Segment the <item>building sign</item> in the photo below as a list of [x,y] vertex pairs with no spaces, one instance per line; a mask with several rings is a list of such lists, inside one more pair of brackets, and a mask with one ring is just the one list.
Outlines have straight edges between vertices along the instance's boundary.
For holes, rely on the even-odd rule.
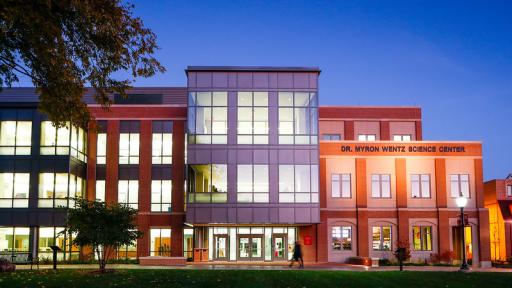
[[304,245],[312,245],[312,237],[308,235],[307,234],[304,238]]
[[321,155],[354,155],[397,156],[481,156],[481,143],[477,142],[423,142],[357,142],[347,141],[346,143],[334,142],[320,142],[320,151]]

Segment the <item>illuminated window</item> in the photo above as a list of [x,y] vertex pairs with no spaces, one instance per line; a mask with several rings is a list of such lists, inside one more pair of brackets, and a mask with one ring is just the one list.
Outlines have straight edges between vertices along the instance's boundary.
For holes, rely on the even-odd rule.
[[71,129],[71,151],[70,155],[80,160],[85,162],[86,160],[86,134],[82,128],[77,128],[76,126],[72,126]]
[[189,94],[188,107],[188,142],[191,144],[227,144],[227,92],[190,92]]
[[150,256],[171,256],[171,229],[158,229],[150,228]]
[[405,135],[393,135],[393,140],[396,141],[411,141],[411,135],[407,134],[403,134]]
[[237,116],[238,122],[238,131],[237,144],[268,144],[268,92],[238,92],[238,112]]
[[96,192],[95,197],[96,195],[96,200],[100,201],[105,202],[105,196],[106,186],[105,180],[96,180]]
[[391,198],[391,188],[390,175],[388,174],[372,174],[371,176],[372,188],[372,197],[377,198]]
[[65,126],[57,129],[50,121],[41,121],[41,146],[40,151],[41,155],[70,155],[70,139],[71,133],[69,129],[70,125],[68,121]]
[[135,209],[138,209],[138,180],[119,180],[118,185],[118,203],[121,203],[126,204],[131,207]]
[[506,193],[507,197],[512,197],[512,185],[507,185],[506,188]]
[[374,134],[358,134],[358,141],[376,141],[376,135]]
[[57,246],[63,250],[57,252],[57,260],[78,260],[79,256],[79,247],[72,244],[72,235],[67,234],[63,233],[64,229],[63,227],[40,227],[38,235],[38,255],[40,259],[52,259],[53,255],[53,252],[50,247],[53,246]]
[[237,165],[237,202],[247,202],[268,203],[269,199],[269,170],[268,165]]
[[172,121],[153,121],[152,126],[152,164],[172,164]]
[[279,165],[279,203],[318,203],[318,165]]
[[412,174],[411,177],[411,185],[412,197],[415,198],[430,198],[431,193],[430,192],[430,175],[428,174]]
[[32,121],[0,121],[0,155],[31,155],[31,133]]
[[139,126],[140,125],[139,121],[121,121],[120,126],[119,152],[119,164],[139,164],[139,144],[140,143]]
[[0,227],[0,251],[5,252],[29,252],[29,245],[30,231],[28,227]]
[[97,130],[98,128],[97,139],[97,151],[96,164],[106,164],[106,158],[107,150],[106,152],[107,142],[107,121],[97,121],[98,125]]
[[172,184],[172,180],[152,180],[151,185],[151,211],[158,212],[170,212],[171,204]]
[[318,110],[317,95],[316,93],[300,92],[279,92],[278,96],[279,112],[279,144],[316,144],[318,141]]
[[116,249],[117,253],[117,259],[137,259],[137,240],[135,240],[129,245],[124,245]]
[[0,208],[24,208],[28,207],[28,203],[30,182],[30,173],[0,173]]
[[456,198],[462,196],[468,198],[470,197],[469,184],[469,175],[467,174],[451,174],[450,177],[451,197]]
[[189,173],[188,171],[189,178],[187,182],[189,195],[189,202],[206,203],[223,203],[227,202],[227,165],[217,164],[210,164],[208,165],[189,165]]
[[347,250],[352,250],[352,227],[350,226],[334,226],[336,227],[332,227],[331,233],[332,245],[332,250],[340,251]]
[[417,251],[431,251],[432,249],[432,227],[430,226],[413,226],[413,249]]
[[387,251],[391,250],[392,246],[391,241],[392,241],[391,232],[391,226],[375,226],[377,227],[372,227],[372,249],[375,250],[383,251]]
[[335,198],[341,197],[342,198],[351,198],[351,175],[349,174],[331,174],[331,196]]
[[83,179],[72,174],[64,173],[39,173],[39,192],[38,207],[57,207],[61,206],[66,207],[70,207],[74,205],[74,201],[73,198],[81,198],[83,193],[85,182]]

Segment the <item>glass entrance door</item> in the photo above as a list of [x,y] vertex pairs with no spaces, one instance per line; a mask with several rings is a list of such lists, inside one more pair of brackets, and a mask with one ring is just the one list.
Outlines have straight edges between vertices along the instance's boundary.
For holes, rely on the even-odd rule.
[[238,256],[239,260],[250,260],[250,236],[240,236],[238,239]]
[[263,236],[257,235],[259,236],[251,235],[238,235],[238,260],[243,261],[263,261],[264,257],[264,240]]
[[262,261],[263,259],[263,252],[264,254],[263,247],[263,237],[254,237],[254,235],[251,239],[251,260],[256,261]]
[[228,252],[228,246],[227,235],[215,235],[214,240],[214,260],[227,260]]
[[287,243],[285,234],[274,234],[272,240],[272,249],[273,261],[287,261],[286,253],[287,249],[286,250]]

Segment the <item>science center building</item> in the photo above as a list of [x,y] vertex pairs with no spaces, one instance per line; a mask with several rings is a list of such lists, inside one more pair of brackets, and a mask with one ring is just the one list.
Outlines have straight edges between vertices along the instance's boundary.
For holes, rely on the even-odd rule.
[[456,197],[464,196],[469,200],[465,210],[466,257],[476,266],[490,266],[489,212],[484,206],[484,189],[481,142],[423,142],[421,110],[417,107],[373,107],[319,106],[319,69],[306,67],[241,67],[193,66],[186,69],[187,87],[132,88],[127,98],[111,94],[113,104],[108,111],[95,104],[92,91],[86,91],[84,99],[96,121],[88,131],[74,127],[56,129],[37,109],[38,98],[33,88],[4,88],[0,95],[0,256],[24,253],[42,258],[51,256],[51,245],[61,246],[60,259],[91,257],[87,252],[71,245],[71,237],[58,234],[65,222],[66,210],[56,208],[60,206],[73,207],[72,197],[123,203],[138,209],[137,223],[144,236],[130,246],[118,248],[116,258],[139,258],[141,262],[155,264],[178,264],[188,261],[251,262],[285,262],[291,257],[294,241],[301,241],[305,261],[343,263],[353,256],[395,259],[393,252],[398,246],[410,246],[412,261],[429,261],[436,258],[461,259],[460,211],[455,202]]

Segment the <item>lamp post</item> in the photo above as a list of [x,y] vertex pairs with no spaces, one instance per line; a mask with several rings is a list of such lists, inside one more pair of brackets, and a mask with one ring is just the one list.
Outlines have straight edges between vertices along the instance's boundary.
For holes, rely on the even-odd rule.
[[457,207],[459,207],[461,212],[460,217],[461,224],[460,227],[461,238],[462,252],[462,262],[459,271],[464,272],[465,272],[469,271],[469,267],[466,258],[465,234],[464,208],[467,204],[467,198],[461,195],[456,199],[456,203]]

